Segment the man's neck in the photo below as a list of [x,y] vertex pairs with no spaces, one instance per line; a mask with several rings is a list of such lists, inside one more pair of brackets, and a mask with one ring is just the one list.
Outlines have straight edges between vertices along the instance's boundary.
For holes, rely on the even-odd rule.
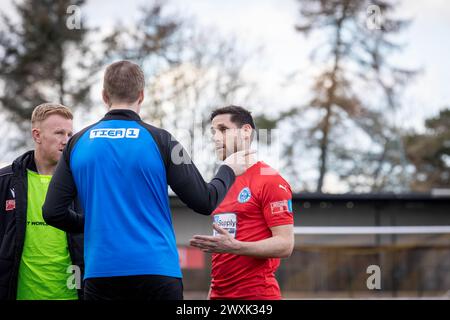
[[249,165],[248,168],[252,167],[254,165],[258,162],[258,160],[256,156],[256,155],[253,154],[248,157],[249,161]]
[[139,114],[140,109],[139,105],[133,104],[113,104],[109,107],[109,111],[111,110],[122,109],[131,110]]
[[56,164],[51,163],[45,159],[39,149],[35,150],[34,158],[38,174],[43,175],[53,175],[55,171],[56,167]]
[[[247,157],[247,164],[246,162],[247,169],[248,169],[257,163],[258,161],[256,154],[252,154]],[[244,150],[240,150],[238,151],[242,151]]]

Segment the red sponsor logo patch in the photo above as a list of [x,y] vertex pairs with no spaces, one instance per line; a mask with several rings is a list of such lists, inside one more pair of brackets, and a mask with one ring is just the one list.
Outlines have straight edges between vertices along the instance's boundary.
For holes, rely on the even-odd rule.
[[287,199],[282,201],[274,202],[270,203],[271,207],[271,210],[272,214],[276,214],[284,212],[289,212],[289,207]]
[[6,201],[6,205],[5,207],[6,211],[10,211],[14,210],[16,206],[15,204],[15,200],[8,200]]

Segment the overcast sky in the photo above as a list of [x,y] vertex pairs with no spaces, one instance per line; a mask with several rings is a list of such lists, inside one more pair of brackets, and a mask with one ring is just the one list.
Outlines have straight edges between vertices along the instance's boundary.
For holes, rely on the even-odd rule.
[[[310,64],[308,57],[309,50],[316,45],[311,37],[306,39],[294,31],[294,26],[298,19],[298,5],[296,0],[170,0],[169,2],[173,10],[184,16],[192,16],[202,27],[217,30],[222,36],[237,35],[241,41],[251,47],[264,46],[263,56],[255,61],[251,73],[246,75],[251,79],[257,79],[261,86],[261,102],[267,106],[288,107],[293,104],[299,104],[308,88],[303,85],[301,76],[297,85],[290,88],[282,87],[287,75],[296,70],[305,71]],[[423,72],[405,94],[404,103],[415,126],[420,126],[424,118],[436,114],[443,106],[450,106],[450,40],[450,2],[445,0],[405,0],[399,12],[402,17],[413,18],[413,24],[403,33],[402,40],[408,45],[398,59],[402,66],[420,68]],[[90,26],[98,26],[104,30],[112,28],[118,20],[127,25],[139,17],[138,9],[150,1],[136,0],[119,1],[107,0],[89,0],[81,12]],[[11,0],[1,0],[0,5],[1,10],[11,14]]]
[[[284,88],[280,96],[280,86],[285,80],[287,75],[296,69],[303,70],[309,65],[308,52],[315,43],[311,38],[306,39],[294,31],[294,26],[298,19],[298,1],[290,0],[171,0],[170,2],[178,12],[195,17],[198,23],[206,28],[213,27],[223,34],[238,35],[243,42],[256,46],[264,45],[264,57],[257,62],[264,68],[255,67],[256,72],[251,77],[259,80],[263,88],[263,100],[265,104],[282,108],[287,105],[298,103],[306,89],[300,84],[290,89]],[[419,127],[424,118],[438,113],[438,110],[445,106],[450,106],[450,40],[450,2],[445,0],[405,0],[399,12],[400,17],[412,18],[414,22],[402,35],[402,40],[408,45],[398,59],[403,66],[418,68],[423,71],[406,93],[404,102],[413,123]],[[118,20],[124,21],[138,17],[137,8],[146,1],[132,0],[126,1],[126,7],[121,1],[89,0],[86,9],[87,20],[95,25],[102,26],[113,25]]]

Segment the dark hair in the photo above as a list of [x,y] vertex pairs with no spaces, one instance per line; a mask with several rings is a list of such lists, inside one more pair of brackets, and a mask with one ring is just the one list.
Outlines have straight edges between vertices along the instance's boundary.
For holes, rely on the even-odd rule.
[[212,121],[216,116],[224,114],[230,114],[231,116],[230,120],[234,123],[241,127],[246,124],[248,124],[254,129],[256,128],[254,122],[251,112],[239,106],[232,105],[224,107],[220,108],[219,108],[213,111],[211,114],[210,120]]
[[145,83],[143,71],[139,66],[129,61],[122,60],[114,63],[108,66],[104,75],[104,82],[103,87],[111,101],[118,102],[132,103],[139,98],[139,94],[144,88]]

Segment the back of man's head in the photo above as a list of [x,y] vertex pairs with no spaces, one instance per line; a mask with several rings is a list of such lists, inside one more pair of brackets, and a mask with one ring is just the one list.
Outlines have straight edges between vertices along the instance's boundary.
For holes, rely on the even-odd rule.
[[144,74],[141,68],[136,64],[126,60],[122,60],[114,63],[108,66],[105,72],[104,77],[103,89],[109,101],[110,105],[114,103],[131,103],[136,102],[139,98],[141,93],[144,89],[145,83]]

